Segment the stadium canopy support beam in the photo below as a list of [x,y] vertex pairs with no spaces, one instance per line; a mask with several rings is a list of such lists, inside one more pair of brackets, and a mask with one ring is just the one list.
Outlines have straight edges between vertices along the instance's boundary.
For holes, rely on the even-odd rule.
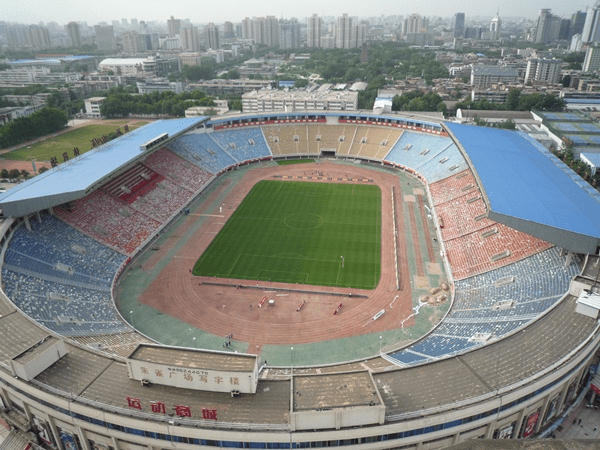
[[49,207],[48,209],[48,213],[52,216],[54,216],[53,207]]
[[37,221],[41,224],[42,222],[41,216],[39,212],[39,211],[35,213]]
[[29,221],[29,219],[26,215],[24,218],[24,220],[25,226],[27,230],[31,232],[32,231],[31,228]]

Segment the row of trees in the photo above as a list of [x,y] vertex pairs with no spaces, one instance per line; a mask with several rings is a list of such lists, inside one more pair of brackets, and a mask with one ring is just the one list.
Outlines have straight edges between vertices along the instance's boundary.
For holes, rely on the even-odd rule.
[[19,144],[26,141],[61,130],[67,125],[68,121],[66,114],[60,110],[52,108],[44,108],[30,116],[18,118],[1,127],[0,128],[0,148],[4,148]]
[[595,188],[598,189],[600,186],[600,171],[598,171],[593,175],[592,175],[590,166],[585,163],[580,159],[575,159],[573,151],[573,143],[567,143],[560,150],[552,152],[574,171]]
[[[24,170],[19,171],[18,169],[14,169],[8,170],[3,168],[0,172],[0,178],[5,179],[16,180],[22,177],[22,178],[26,179],[28,178],[30,174],[27,170],[22,169]],[[40,168],[48,170],[44,167]],[[43,173],[40,169],[39,173]]]
[[436,61],[435,53],[427,50],[414,49],[395,43],[383,43],[369,47],[367,61],[361,61],[362,54],[361,49],[317,49],[312,51],[310,59],[300,65],[305,74],[318,72],[326,82],[352,82],[359,80],[370,82],[376,77],[383,76],[387,79],[396,80],[403,80],[410,76],[417,76],[422,77],[430,84],[434,78],[448,78],[448,71],[442,63]]
[[187,108],[194,106],[215,106],[214,100],[203,92],[198,90],[176,94],[173,92],[154,92],[149,94],[139,95],[133,95],[120,88],[115,88],[106,93],[106,98],[101,106],[101,114],[106,117],[110,118],[115,117],[126,117],[130,114],[137,115],[166,115],[178,117],[183,117]]
[[438,94],[430,93],[425,94],[421,91],[418,90],[414,91],[408,92],[398,96],[397,94],[392,101],[392,111],[436,111],[444,113],[445,116],[447,112],[447,108],[441,97]]
[[517,89],[511,89],[505,103],[501,103],[491,102],[484,97],[476,101],[468,100],[463,101],[456,104],[456,108],[480,110],[498,110],[521,111],[528,111],[535,109],[542,111],[562,111],[566,105],[565,101],[551,94],[543,93],[523,94],[521,90]]

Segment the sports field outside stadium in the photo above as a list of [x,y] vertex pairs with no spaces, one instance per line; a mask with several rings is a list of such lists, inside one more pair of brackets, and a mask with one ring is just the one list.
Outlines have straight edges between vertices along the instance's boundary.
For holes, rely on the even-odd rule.
[[194,275],[326,286],[347,287],[361,289],[375,289],[380,277],[381,253],[381,190],[375,185],[313,183],[309,182],[265,180],[255,185],[195,265],[193,271]]

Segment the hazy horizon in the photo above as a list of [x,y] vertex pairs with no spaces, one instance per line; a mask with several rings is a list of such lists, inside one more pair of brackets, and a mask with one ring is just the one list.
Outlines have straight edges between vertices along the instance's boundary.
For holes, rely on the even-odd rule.
[[553,14],[569,19],[572,13],[593,6],[595,0],[577,0],[573,1],[555,0],[525,2],[489,0],[466,0],[462,2],[449,2],[441,0],[429,0],[415,4],[412,0],[381,0],[375,3],[355,0],[325,4],[321,1],[307,0],[298,4],[290,4],[268,0],[261,2],[249,2],[241,0],[222,0],[208,11],[199,4],[195,4],[182,0],[172,0],[168,2],[159,0],[122,2],[118,0],[107,0],[92,2],[65,0],[61,1],[51,0],[44,2],[24,0],[8,5],[0,6],[0,17],[3,21],[30,24],[42,22],[56,22],[62,25],[72,21],[85,21],[90,25],[125,18],[129,21],[133,18],[148,21],[165,21],[171,16],[181,19],[190,19],[192,23],[204,23],[213,22],[219,24],[226,21],[239,22],[245,17],[272,15],[287,18],[296,17],[300,19],[315,14],[322,16],[338,16],[347,12],[350,16],[367,17],[418,14],[425,16],[449,17],[458,12],[464,12],[468,21],[470,17],[485,16],[493,17],[498,10],[500,17],[519,17],[534,19],[542,8],[550,8]]

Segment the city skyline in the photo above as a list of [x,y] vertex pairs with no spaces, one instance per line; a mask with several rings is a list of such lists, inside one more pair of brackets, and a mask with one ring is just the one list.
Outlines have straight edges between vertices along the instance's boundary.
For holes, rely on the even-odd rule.
[[314,0],[310,0],[296,4],[285,4],[270,2],[253,3],[240,0],[223,0],[218,6],[208,11],[200,6],[196,7],[182,0],[173,0],[167,3],[160,0],[145,2],[129,2],[125,3],[115,0],[88,3],[66,0],[59,2],[55,0],[42,3],[26,1],[0,6],[0,16],[4,21],[31,24],[42,22],[56,22],[62,25],[72,21],[85,21],[90,25],[115,20],[135,18],[148,21],[166,21],[171,15],[183,19],[189,18],[193,23],[222,23],[226,21],[239,22],[245,17],[272,15],[278,17],[290,18],[294,17],[303,18],[316,14],[323,16],[337,16],[347,12],[349,16],[368,17],[417,14],[425,16],[451,17],[457,12],[466,12],[466,18],[493,16],[498,11],[501,17],[521,17],[532,20],[536,18],[541,8],[550,8],[553,14],[567,18],[575,11],[592,7],[596,0],[577,0],[569,3],[559,0],[549,0],[530,2],[501,2],[497,0],[467,0],[459,4],[440,0],[429,0],[420,4],[403,0],[380,0],[375,10],[370,2],[351,0],[341,3],[327,4]]

